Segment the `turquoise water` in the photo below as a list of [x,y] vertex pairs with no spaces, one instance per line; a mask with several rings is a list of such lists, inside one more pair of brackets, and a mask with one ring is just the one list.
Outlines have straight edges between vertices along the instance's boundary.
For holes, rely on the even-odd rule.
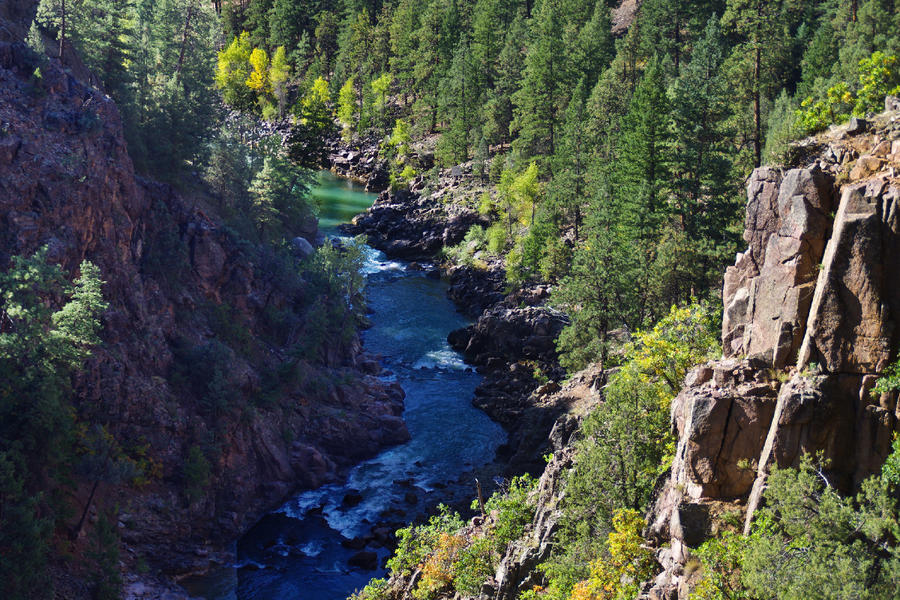
[[311,191],[311,195],[319,207],[319,228],[326,234],[335,235],[337,225],[348,222],[356,215],[364,211],[372,205],[377,195],[365,191],[363,186],[347,179],[341,178],[328,171],[320,171],[316,176],[317,184]]
[[[417,508],[405,502],[405,494],[413,490],[423,505],[430,493],[472,468],[488,463],[506,436],[502,429],[470,404],[473,393],[481,379],[446,342],[447,333],[468,323],[446,297],[446,284],[406,270],[405,262],[388,260],[380,251],[367,250],[367,295],[372,327],[362,333],[365,350],[382,356],[387,380],[398,381],[406,393],[404,417],[411,435],[411,441],[387,450],[351,470],[346,484],[327,486],[300,494],[266,517],[237,543],[238,563],[220,571],[189,591],[210,600],[342,600],[373,577],[384,576],[384,570],[368,571],[349,567],[346,562],[356,551],[343,548],[340,540],[366,534],[384,510],[403,510],[410,517]],[[320,224],[326,233],[370,205],[374,198],[354,184],[323,173],[314,194],[320,201]],[[342,506],[343,497],[353,489],[364,497],[356,507]],[[377,552],[380,565],[388,554],[384,548],[366,548]]]

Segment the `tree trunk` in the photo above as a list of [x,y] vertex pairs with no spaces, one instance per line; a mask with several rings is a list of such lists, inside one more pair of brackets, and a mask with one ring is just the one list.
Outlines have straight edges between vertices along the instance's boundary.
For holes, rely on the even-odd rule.
[[176,69],[176,74],[180,74],[182,69],[184,60],[186,47],[189,32],[191,17],[192,19],[194,8],[193,1],[188,7],[182,37],[180,51]]
[[59,35],[59,57],[61,64],[63,61],[63,51],[65,39],[66,31],[66,4],[65,0],[61,0],[61,23]]
[[761,98],[760,85],[761,49],[757,46],[755,53],[754,78],[754,128],[755,130],[754,137],[755,168],[761,166],[762,143],[761,136]]
[[93,501],[94,496],[99,485],[99,480],[95,480],[92,487],[90,494],[78,523],[77,524],[70,534],[70,539],[75,540],[77,539],[81,532],[88,513]]
[[676,6],[675,15],[674,31],[675,49],[674,62],[675,72],[676,76],[679,72],[681,47],[680,30],[680,12]]

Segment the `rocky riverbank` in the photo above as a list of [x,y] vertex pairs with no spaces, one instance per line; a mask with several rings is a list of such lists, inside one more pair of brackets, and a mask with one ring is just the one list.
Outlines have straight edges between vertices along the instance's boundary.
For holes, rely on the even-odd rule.
[[[440,170],[427,180],[419,175],[405,190],[383,189],[372,207],[340,229],[350,235],[365,235],[370,245],[395,258],[420,262],[437,262],[443,275],[450,283],[448,294],[460,310],[476,319],[474,324],[451,333],[447,341],[486,377],[476,391],[473,403],[506,428],[510,435],[509,441],[497,455],[505,473],[540,472],[544,464],[541,457],[546,448],[546,439],[555,420],[563,412],[542,400],[559,387],[557,383],[565,374],[558,362],[554,340],[568,321],[564,315],[546,306],[549,295],[548,286],[535,286],[508,292],[502,261],[495,260],[480,266],[456,264],[442,255],[444,249],[459,244],[473,225],[488,226],[489,222],[472,207],[471,199],[487,189],[468,164]],[[378,157],[377,144],[357,142],[347,147],[336,141],[331,144],[330,164],[334,172],[365,182],[368,189],[381,187],[386,166]]]
[[[748,199],[744,237],[749,247],[725,273],[722,342],[725,356],[691,370],[671,407],[671,424],[677,443],[673,466],[659,478],[647,516],[646,544],[655,549],[659,573],[641,586],[641,600],[686,600],[701,575],[691,566],[693,550],[725,528],[733,528],[734,516],[742,514],[746,528],[758,505],[771,467],[796,467],[804,454],[821,454],[824,479],[845,493],[852,493],[867,476],[880,471],[900,424],[896,392],[873,397],[870,389],[898,350],[893,315],[900,312],[900,295],[889,274],[895,270],[900,224],[896,206],[900,196],[900,113],[894,108],[866,123],[858,121],[803,142],[795,148],[796,163],[787,167],[766,167],[755,170],[747,182]],[[602,400],[605,372],[589,369],[572,377],[564,389],[549,394],[550,383],[529,397],[530,411],[543,405],[566,410],[554,426],[546,447],[553,453],[534,493],[535,516],[521,538],[509,544],[495,572],[487,577],[478,595],[454,594],[454,598],[482,597],[509,600],[546,582],[536,566],[548,557],[559,515],[558,508],[566,493],[564,473],[572,464],[578,417]],[[514,319],[503,314],[502,302],[485,313],[469,334],[454,333],[458,345],[469,345],[480,362],[504,360],[506,344],[488,334],[499,327],[487,322],[499,318],[502,330],[515,330]],[[385,596],[399,600],[410,599],[422,572],[389,579]],[[489,514],[484,524],[478,516],[459,534],[466,540],[478,539],[495,517]]]

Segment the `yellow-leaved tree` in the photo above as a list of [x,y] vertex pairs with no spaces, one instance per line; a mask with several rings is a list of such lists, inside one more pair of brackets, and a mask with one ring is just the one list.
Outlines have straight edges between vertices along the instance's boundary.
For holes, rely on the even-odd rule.
[[222,92],[224,100],[227,104],[241,110],[249,109],[255,104],[255,98],[252,89],[248,87],[247,82],[250,75],[250,65],[251,49],[248,32],[242,32],[239,36],[235,37],[228,46],[217,54],[217,66],[214,79],[216,87]]
[[269,71],[269,79],[272,91],[277,101],[278,105],[279,116],[284,116],[288,89],[288,83],[290,76],[290,64],[287,58],[284,46],[278,46],[273,54]]

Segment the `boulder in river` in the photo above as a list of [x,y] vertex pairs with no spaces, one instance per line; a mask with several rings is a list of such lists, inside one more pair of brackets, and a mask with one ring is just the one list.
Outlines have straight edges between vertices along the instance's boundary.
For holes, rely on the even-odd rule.
[[355,491],[350,491],[343,497],[342,502],[342,506],[347,507],[352,507],[362,503],[363,497],[359,492]]
[[351,567],[357,567],[366,570],[375,570],[378,566],[378,556],[376,552],[372,551],[360,551],[349,558],[348,563]]
[[292,252],[299,258],[304,259],[315,253],[315,250],[308,240],[303,237],[299,236],[292,239],[291,244]]

